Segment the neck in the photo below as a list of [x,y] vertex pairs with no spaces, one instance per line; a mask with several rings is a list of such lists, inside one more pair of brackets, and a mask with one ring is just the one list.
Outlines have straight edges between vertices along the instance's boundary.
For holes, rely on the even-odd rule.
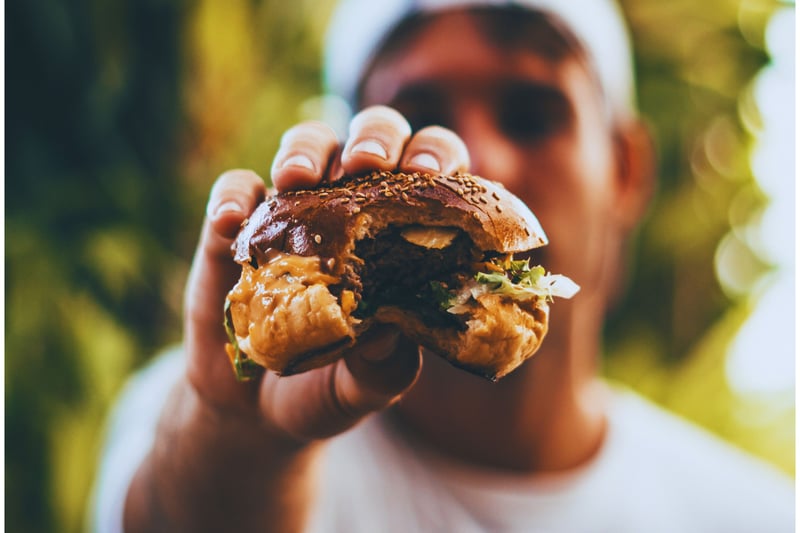
[[577,467],[589,460],[601,445],[605,431],[606,391],[596,378],[600,323],[590,318],[599,315],[595,310],[576,307],[570,303],[561,306],[551,318],[551,329],[539,352],[521,367],[495,384],[453,368],[433,354],[425,353],[422,373],[417,383],[393,410],[398,424],[428,445],[458,460],[485,467],[526,472],[558,471]]

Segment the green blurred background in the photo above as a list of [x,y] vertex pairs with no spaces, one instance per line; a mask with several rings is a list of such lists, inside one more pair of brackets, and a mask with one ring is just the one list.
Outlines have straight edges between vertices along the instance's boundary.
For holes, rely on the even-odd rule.
[[[215,177],[229,167],[250,167],[265,175],[283,129],[319,111],[319,49],[332,1],[222,0],[8,0],[6,9],[5,509],[8,532],[81,532],[108,408],[126,377],[166,345],[179,342],[182,290],[209,188]],[[661,182],[655,204],[640,234],[629,290],[610,323],[604,368],[608,376],[641,392],[794,475],[794,56],[794,3],[765,0],[625,0],[638,50],[641,106],[657,138]]]

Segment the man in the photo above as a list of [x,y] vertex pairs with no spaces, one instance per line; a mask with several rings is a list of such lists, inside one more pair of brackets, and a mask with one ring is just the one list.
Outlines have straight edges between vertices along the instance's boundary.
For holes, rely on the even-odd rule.
[[[550,270],[571,276],[583,289],[575,299],[553,305],[549,333],[538,355],[495,385],[451,367],[435,355],[421,352],[391,327],[374,328],[338,363],[287,379],[267,374],[257,383],[236,383],[223,349],[222,304],[240,269],[230,259],[229,246],[240,224],[266,194],[263,181],[250,171],[229,171],[215,183],[186,295],[185,358],[164,360],[140,376],[117,418],[119,441],[135,442],[139,456],[126,456],[131,477],[110,486],[107,508],[130,531],[541,531],[594,532],[791,531],[793,518],[791,483],[631,394],[612,390],[596,377],[603,317],[618,281],[624,243],[645,209],[652,184],[649,140],[635,113],[628,53],[616,10],[605,1],[524,1],[516,4],[483,1],[347,2],[334,20],[327,67],[331,87],[363,109],[353,118],[340,156],[337,136],[320,122],[301,123],[285,133],[270,173],[277,190],[288,190],[371,169],[421,170],[448,173],[466,170],[500,181],[533,209],[552,241],[536,259]],[[155,434],[136,429],[133,397],[147,395],[153,407],[137,411],[145,420],[162,411]],[[123,447],[112,445],[104,463],[113,465]],[[159,390],[173,389],[163,409]]]

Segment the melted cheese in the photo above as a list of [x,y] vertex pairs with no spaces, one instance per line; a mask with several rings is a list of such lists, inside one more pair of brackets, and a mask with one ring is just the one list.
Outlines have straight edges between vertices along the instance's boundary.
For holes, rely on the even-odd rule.
[[267,263],[259,267],[260,276],[264,279],[272,279],[279,283],[288,283],[299,279],[305,286],[321,283],[329,285],[339,281],[337,277],[322,272],[320,266],[320,259],[317,255],[308,257],[277,252],[272,252],[272,256]]
[[319,257],[305,257],[278,253],[268,262],[257,269],[244,264],[241,279],[229,294],[231,317],[240,349],[250,357],[269,369],[282,370],[293,356],[331,344],[345,338],[354,338],[352,326],[355,320],[349,316],[355,306],[352,293],[343,298],[344,309],[327,287],[339,281],[337,277],[321,272]]
[[412,226],[402,230],[401,235],[405,240],[415,245],[431,249],[442,249],[450,245],[459,232],[456,228],[436,227]]

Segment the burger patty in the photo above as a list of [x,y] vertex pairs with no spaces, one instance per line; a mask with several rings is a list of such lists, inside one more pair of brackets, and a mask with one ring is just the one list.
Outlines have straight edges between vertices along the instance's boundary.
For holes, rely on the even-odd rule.
[[355,255],[364,261],[354,272],[360,283],[360,302],[354,316],[361,318],[370,317],[378,307],[390,305],[413,310],[422,316],[429,325],[439,327],[455,327],[461,329],[465,327],[463,319],[442,309],[431,282],[442,282],[452,287],[459,275],[463,276],[480,257],[480,253],[466,234],[460,231],[450,244],[442,249],[430,248],[413,244],[402,237],[400,227],[391,227],[369,239],[364,239],[356,243]]

